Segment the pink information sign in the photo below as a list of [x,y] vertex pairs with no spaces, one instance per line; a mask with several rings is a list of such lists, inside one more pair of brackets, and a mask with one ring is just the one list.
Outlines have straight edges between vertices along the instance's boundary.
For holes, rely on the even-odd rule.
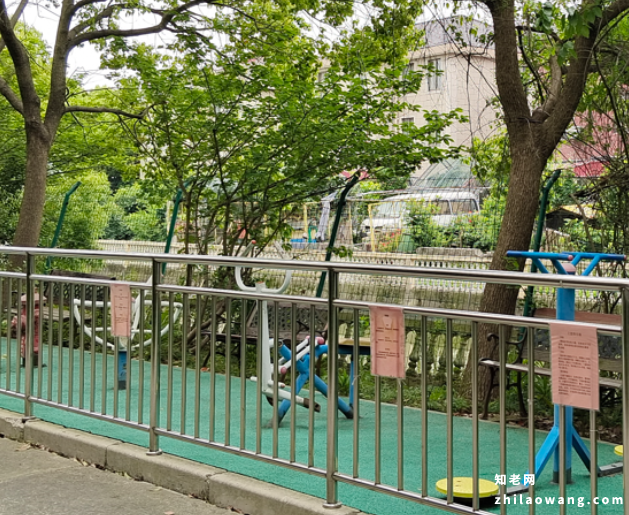
[[595,327],[575,324],[550,323],[551,343],[551,374],[553,403],[586,409],[599,410],[599,358],[597,332]]
[[131,337],[131,296],[130,285],[125,283],[117,283],[111,285],[111,299],[112,335],[116,337]]
[[404,323],[404,313],[402,308],[371,306],[370,311],[371,337],[371,369],[372,375],[400,378],[405,378],[405,346]]

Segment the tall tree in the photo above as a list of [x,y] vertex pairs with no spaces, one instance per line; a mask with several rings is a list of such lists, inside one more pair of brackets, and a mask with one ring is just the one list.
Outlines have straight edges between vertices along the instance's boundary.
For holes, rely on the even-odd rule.
[[[86,112],[96,113],[109,112],[123,117],[141,118],[145,105],[129,113],[108,105],[90,106],[75,104],[75,97],[68,96],[68,58],[72,51],[81,45],[94,44],[104,47],[124,48],[130,38],[166,32],[183,37],[201,37],[210,38],[225,31],[215,21],[217,13],[227,11],[246,19],[255,15],[256,2],[217,2],[213,0],[174,0],[125,2],[121,1],[103,2],[99,0],[61,0],[50,5],[57,16],[57,30],[52,55],[50,81],[45,92],[39,92],[34,81],[33,63],[20,32],[16,30],[16,24],[30,0],[22,0],[14,11],[10,12],[6,0],[0,0],[0,68],[15,76],[15,85],[7,74],[0,75],[0,93],[14,110],[23,117],[26,137],[26,157],[23,199],[14,244],[21,246],[37,246],[41,228],[46,179],[50,152],[62,119],[67,113]],[[353,14],[353,2],[323,0],[319,1],[277,2],[284,10],[298,11],[306,9],[311,13],[333,24],[339,24]],[[381,16],[373,25],[375,31],[382,30],[403,33],[417,11],[410,1],[398,2],[394,5],[381,0],[375,0],[374,4]]]
[[[540,180],[545,167],[572,121],[584,93],[588,76],[596,71],[595,58],[612,27],[629,12],[629,0],[611,0],[556,3],[527,2],[521,3],[514,0],[481,0],[488,10],[493,22],[496,76],[499,98],[508,135],[511,164],[508,195],[500,233],[491,265],[492,269],[505,270],[511,265],[505,254],[509,250],[528,250],[539,201]],[[500,285],[487,285],[481,305],[483,311],[498,313],[513,313],[517,299],[517,290]],[[480,353],[490,353],[490,343],[482,340]],[[530,77],[535,88],[528,92],[526,85]]]
[[[125,139],[117,119],[114,115],[106,113],[73,113],[61,121],[48,163],[48,177],[62,174],[70,177],[66,180],[74,182],[80,179],[77,174],[88,171],[108,171],[112,169],[130,169],[129,150],[124,147]],[[0,226],[0,242],[10,243],[14,237],[24,186],[26,154],[25,119],[0,95],[0,190],[4,191],[0,204],[0,212],[2,219]],[[16,28],[32,62],[33,80],[37,93],[41,96],[45,96],[50,80],[51,57],[41,34],[31,27],[19,24]],[[98,90],[80,96],[81,103],[86,106],[111,105],[115,100],[110,90]],[[6,78],[12,88],[18,89],[18,85],[13,66],[9,60],[0,59],[0,76]],[[68,81],[69,96],[80,88],[78,80],[72,79]],[[56,223],[57,213],[49,209],[45,216],[49,223]],[[50,244],[51,234],[42,234],[42,244]],[[64,179],[57,181],[57,189]]]
[[[224,255],[229,255],[251,238],[261,243],[277,237],[291,208],[308,199],[317,199],[340,185],[339,173],[362,168],[375,178],[406,178],[419,163],[455,155],[458,149],[440,145],[450,140],[441,133],[452,121],[460,119],[459,112],[443,113],[425,112],[425,125],[402,130],[394,124],[408,104],[401,100],[409,92],[417,89],[422,79],[422,72],[404,73],[408,62],[400,38],[395,39],[395,55],[387,51],[382,39],[368,29],[341,36],[335,44],[303,36],[309,30],[301,18],[269,5],[252,20],[222,19],[228,33],[234,33],[238,22],[238,35],[215,52],[209,42],[185,41],[176,56],[163,57],[141,44],[119,61],[134,70],[131,78],[121,80],[121,90],[138,93],[144,102],[153,106],[142,121],[129,126],[144,159],[148,186],[183,190],[188,219],[185,228],[203,253],[218,233]],[[257,25],[262,21],[279,29],[260,35]]]

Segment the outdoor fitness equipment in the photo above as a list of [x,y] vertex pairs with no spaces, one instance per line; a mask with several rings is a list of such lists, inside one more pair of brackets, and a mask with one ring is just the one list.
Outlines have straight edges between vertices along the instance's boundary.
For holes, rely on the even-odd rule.
[[[576,265],[583,260],[590,260],[589,264],[581,276],[588,276],[600,261],[625,261],[625,255],[576,252],[564,253],[554,253],[519,251],[507,251],[507,257],[530,259],[541,273],[550,273],[543,263],[541,259],[550,260],[558,274],[567,275],[574,275],[576,271]],[[566,440],[565,451],[566,482],[571,482],[572,458],[572,448],[574,448],[588,470],[591,470],[591,463],[590,452],[577,432],[573,425],[573,406],[561,406],[561,408],[565,408],[565,436]],[[540,475],[551,456],[554,455],[553,482],[559,483],[559,441],[561,434],[559,425],[560,413],[560,406],[555,404],[553,427],[536,456],[535,463],[535,478]],[[571,288],[558,288],[556,300],[556,320],[575,321],[575,290]],[[601,476],[601,468],[596,472]],[[605,475],[609,474],[609,471],[605,471]]]
[[[97,344],[106,346],[110,349],[114,349],[116,345],[106,338],[111,335],[111,328],[107,323],[112,303],[98,300],[83,300],[74,298],[72,307],[75,319],[86,335]],[[124,348],[130,350],[144,347],[150,344],[153,337],[151,328],[141,328],[141,318],[152,305],[153,301],[148,294],[143,299],[144,311],[139,296],[131,299],[131,341],[137,337],[139,341],[129,347],[128,338],[120,338]],[[85,314],[91,314],[92,309],[101,310],[103,314],[105,325],[101,326],[91,325],[87,323]],[[184,306],[179,302],[172,302],[173,311],[172,322],[177,323]],[[169,323],[163,323],[160,332],[160,336],[164,336],[169,330]],[[158,301],[163,311],[171,308],[169,301]],[[152,276],[146,283],[151,284]]]
[[[279,382],[275,383],[271,354],[277,340],[270,338],[269,328],[268,302],[263,298],[260,302],[261,346],[261,377],[252,377],[252,381],[260,381],[263,394],[272,405],[276,394],[281,403],[278,409],[278,424],[282,420],[290,408],[291,402],[291,392],[285,389],[285,384]],[[295,384],[295,403],[309,409],[311,400],[298,395],[301,389],[310,378],[310,339],[307,337],[295,347],[295,365],[298,373]],[[278,288],[267,288],[265,281],[257,282],[254,287],[246,286],[242,278],[242,267],[235,267],[235,276],[238,287],[243,291],[254,292],[260,294],[279,295],[286,291],[291,281],[292,271],[287,269],[282,285]],[[292,352],[282,342],[278,341],[278,354],[282,356],[277,363],[275,373],[286,373],[290,368],[292,361]],[[317,336],[314,343],[315,351],[315,359],[328,352],[328,346],[324,344],[323,338]],[[315,374],[313,378],[315,388],[327,397],[328,393],[327,384]],[[339,398],[338,403],[339,408],[347,418],[353,418],[353,410],[343,401]],[[253,249],[256,241],[252,241],[246,248],[241,257],[247,256]],[[321,409],[319,404],[314,403],[314,410],[319,413]]]

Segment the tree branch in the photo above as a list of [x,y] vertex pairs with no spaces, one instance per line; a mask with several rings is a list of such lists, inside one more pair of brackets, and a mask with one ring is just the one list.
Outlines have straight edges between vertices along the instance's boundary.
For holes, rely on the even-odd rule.
[[626,13],[629,9],[629,0],[617,0],[603,11],[600,23],[598,27],[599,31],[610,23],[618,17]]
[[23,115],[24,114],[23,105],[20,99],[13,90],[7,82],[0,76],[0,93],[9,103],[16,111]]
[[551,115],[559,99],[563,87],[562,70],[559,64],[557,56],[554,55],[549,58],[551,80],[546,101],[534,112],[533,117],[536,121],[543,121]]
[[20,91],[21,101],[16,102],[17,96],[5,81],[2,93],[16,110],[21,105],[20,113],[24,116],[27,122],[34,122],[41,121],[40,104],[40,100],[35,89],[30,62],[30,57],[26,49],[14,32],[14,26],[12,20],[9,18],[5,0],[0,0],[0,35],[11,57],[14,67]]
[[65,106],[65,113],[72,112],[99,113],[108,113],[127,118],[139,119],[143,119],[148,109],[149,108],[145,109],[138,114],[130,113],[126,111],[119,109],[115,108],[99,107],[75,106]]
[[605,74],[601,67],[596,55],[595,53],[594,60],[600,77],[612,107],[613,119],[616,126],[616,129],[619,133],[623,143],[622,147],[625,154],[625,159],[629,159],[629,142],[627,137],[627,133],[622,122],[620,112],[617,101]]
[[[78,35],[69,40],[69,50],[83,43],[100,39],[112,37],[135,37],[145,35],[154,34],[164,30],[175,16],[193,7],[200,5],[214,3],[210,0],[191,0],[174,9],[167,11],[152,10],[153,13],[162,17],[158,24],[138,29],[109,29],[97,30]],[[114,9],[119,6],[124,6],[124,3],[110,6]]]
[[114,5],[110,5],[104,9],[99,13],[92,18],[88,19],[72,28],[69,32],[68,38],[71,40],[79,35],[82,31],[104,19],[112,15],[115,11],[118,6]]
[[74,16],[81,8],[99,3],[105,2],[107,0],[82,0],[73,5],[73,6],[70,12],[71,16]]
[[551,39],[557,43],[561,43],[562,41],[560,37],[554,32],[549,33],[539,30],[527,25],[517,25],[516,28],[519,31],[525,31],[538,34],[543,35],[549,36]]
[[[25,8],[28,4],[29,0],[21,0],[19,5],[13,14],[11,18],[11,23],[12,27],[16,27],[15,26]],[[6,47],[5,43],[3,39],[0,34],[0,52]]]
[[496,73],[496,81],[501,102],[504,112],[508,131],[512,137],[518,132],[513,130],[524,120],[530,120],[531,114],[526,94],[523,87],[519,65],[518,52],[515,25],[515,12],[513,2],[500,1],[498,2],[484,2],[489,5],[494,27],[494,34]]
[[600,34],[601,30],[620,17],[627,15],[629,11],[629,0],[617,0],[604,10],[599,21],[593,23],[588,37],[580,36],[575,39],[575,49],[576,57],[572,59],[568,67],[564,82],[566,86],[563,90],[561,97],[557,100],[552,114],[547,121],[547,134],[550,138],[549,142],[551,145],[559,141],[571,120],[572,116],[581,99],[588,75],[593,71],[593,55],[597,40]]
[[515,29],[517,29],[518,41],[519,48],[525,62],[529,70],[535,78],[535,82],[538,92],[541,101],[544,102],[544,93],[541,78],[537,70],[531,61],[528,55],[525,50],[523,40],[523,29],[520,25]]
[[[23,106],[22,102],[18,96],[4,79],[0,76],[0,94],[5,97],[5,98],[14,109],[21,114],[23,114]],[[30,0],[22,0],[13,14],[10,21],[12,29],[14,28],[22,13]],[[1,32],[0,31],[0,53],[7,46]]]

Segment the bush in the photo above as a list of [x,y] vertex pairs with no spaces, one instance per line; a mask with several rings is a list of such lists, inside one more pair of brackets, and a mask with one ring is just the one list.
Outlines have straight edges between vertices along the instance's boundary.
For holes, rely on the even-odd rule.
[[102,237],[111,211],[113,207],[113,201],[107,176],[104,172],[89,172],[76,176],[54,175],[49,178],[46,193],[46,202],[44,210],[44,218],[40,242],[43,247],[51,245],[54,233],[57,226],[65,195],[77,180],[81,181],[81,185],[70,198],[64,222],[61,231],[59,241],[57,246],[63,248],[86,249],[95,248],[97,240]]
[[444,235],[442,229],[434,221],[433,217],[436,213],[436,207],[433,203],[416,202],[412,202],[410,206],[410,210],[408,218],[408,227],[410,236],[415,247],[439,247],[444,245]]
[[494,250],[499,232],[504,204],[496,199],[486,199],[480,212],[461,216],[450,226],[443,228],[444,236],[448,246],[466,248],[476,248],[485,252]]

